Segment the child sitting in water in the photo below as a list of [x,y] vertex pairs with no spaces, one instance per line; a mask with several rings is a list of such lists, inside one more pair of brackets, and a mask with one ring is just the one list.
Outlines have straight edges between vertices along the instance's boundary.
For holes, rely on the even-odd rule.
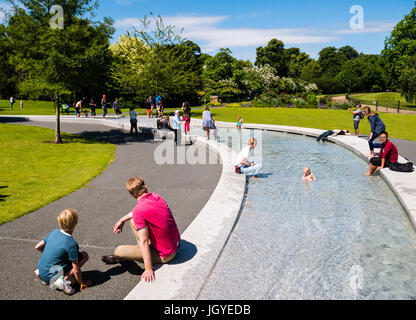
[[303,181],[307,182],[311,182],[316,181],[316,177],[311,173],[311,169],[309,167],[305,167],[304,170],[304,174],[302,178]]
[[242,128],[243,123],[243,119],[240,115],[238,118],[237,128],[240,129]]

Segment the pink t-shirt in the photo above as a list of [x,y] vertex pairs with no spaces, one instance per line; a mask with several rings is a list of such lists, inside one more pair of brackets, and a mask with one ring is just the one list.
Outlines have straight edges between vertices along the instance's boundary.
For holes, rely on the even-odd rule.
[[153,246],[159,253],[162,258],[165,258],[176,252],[180,238],[179,231],[171,211],[163,198],[159,195],[155,193],[146,193],[138,202],[136,206],[133,210],[133,221],[137,230],[148,227],[149,231],[149,238]]

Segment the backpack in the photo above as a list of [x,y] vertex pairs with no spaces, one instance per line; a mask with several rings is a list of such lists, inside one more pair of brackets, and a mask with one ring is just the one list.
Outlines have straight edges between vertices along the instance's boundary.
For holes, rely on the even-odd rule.
[[389,170],[400,172],[413,172],[413,164],[412,162],[408,162],[404,164],[395,162],[397,163],[391,163],[389,167],[391,169]]
[[361,120],[365,118],[364,114],[361,112],[359,114]]

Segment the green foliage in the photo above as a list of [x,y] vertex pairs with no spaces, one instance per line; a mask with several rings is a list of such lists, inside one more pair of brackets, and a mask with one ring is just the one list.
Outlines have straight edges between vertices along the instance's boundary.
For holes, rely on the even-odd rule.
[[111,50],[117,58],[113,62],[111,67],[112,89],[119,90],[120,94],[135,98],[143,103],[148,96],[157,93],[161,94],[165,104],[178,103],[185,100],[197,100],[197,91],[202,89],[202,68],[201,51],[198,45],[182,38],[180,34],[175,33],[173,26],[165,26],[161,17],[155,17],[151,14],[151,19],[156,22],[153,25],[147,16],[141,19],[141,27],[136,29],[132,34],[128,33],[120,38],[118,43],[112,46]]
[[391,87],[395,87],[397,84],[401,75],[402,71],[405,67],[406,62],[405,61],[407,57],[416,55],[416,0],[415,2],[415,6],[410,13],[403,18],[394,28],[389,37],[385,41],[385,47],[382,53],[386,60],[387,61],[386,66],[388,70],[387,74],[389,75],[388,83]]
[[400,87],[402,95],[405,97],[407,102],[416,102],[416,55],[409,57],[405,60],[405,66],[399,79]]
[[12,221],[21,216],[34,211],[67,195],[82,187],[105,169],[113,157],[116,149],[115,145],[87,139],[71,134],[63,134],[67,143],[59,145],[48,143],[54,139],[54,130],[28,126],[0,124],[0,148],[2,152],[0,159],[0,167],[2,168],[1,185],[6,187],[1,194],[9,196],[6,201],[0,202],[0,224]]

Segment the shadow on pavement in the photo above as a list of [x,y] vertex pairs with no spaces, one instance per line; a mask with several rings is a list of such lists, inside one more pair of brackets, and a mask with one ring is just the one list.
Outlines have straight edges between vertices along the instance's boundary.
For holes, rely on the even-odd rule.
[[145,133],[131,136],[130,134],[123,131],[119,129],[113,129],[106,131],[84,131],[78,134],[81,137],[85,139],[85,143],[89,143],[88,140],[92,140],[101,141],[112,144],[119,145],[134,142],[152,142],[155,140],[151,134]]
[[197,247],[193,244],[187,241],[182,239],[180,243],[180,246],[178,252],[176,256],[172,261],[168,263],[173,265],[178,264],[182,264],[190,260],[196,255],[197,251]]

